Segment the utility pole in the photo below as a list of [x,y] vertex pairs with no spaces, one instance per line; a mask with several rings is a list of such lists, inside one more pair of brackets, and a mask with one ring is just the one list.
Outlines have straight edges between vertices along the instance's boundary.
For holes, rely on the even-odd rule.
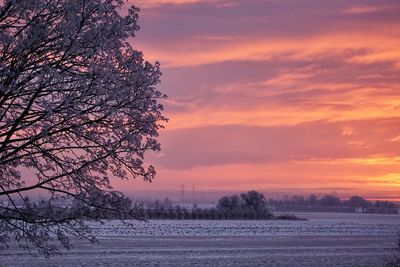
[[195,200],[195,185],[193,185],[192,190],[192,199],[193,205],[196,205]]
[[184,184],[182,184],[181,187],[181,201],[183,204],[184,200]]

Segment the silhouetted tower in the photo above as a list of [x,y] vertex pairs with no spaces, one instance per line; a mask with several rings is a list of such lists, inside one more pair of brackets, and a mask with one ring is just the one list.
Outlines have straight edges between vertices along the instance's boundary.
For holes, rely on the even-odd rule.
[[184,184],[182,184],[181,187],[181,201],[183,204],[184,200],[184,192],[185,188],[184,190]]
[[192,201],[194,205],[196,204],[195,201],[195,185],[193,185],[192,190]]

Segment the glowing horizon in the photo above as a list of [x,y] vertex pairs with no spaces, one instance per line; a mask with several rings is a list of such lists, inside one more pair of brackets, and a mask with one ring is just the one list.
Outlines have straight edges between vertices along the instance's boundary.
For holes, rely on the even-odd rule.
[[163,74],[160,89],[170,97],[165,102],[165,111],[170,120],[160,135],[161,153],[148,155],[147,160],[156,166],[158,174],[153,184],[134,182],[129,190],[150,189],[154,190],[175,189],[181,184],[196,185],[197,190],[229,190],[236,191],[252,189],[271,190],[335,191],[340,195],[360,194],[373,199],[400,199],[400,52],[398,48],[400,44],[400,4],[395,1],[347,1],[343,2],[321,1],[265,1],[211,0],[207,1],[185,0],[130,1],[142,8],[140,22],[141,28],[132,44],[143,51],[146,59],[161,62]]

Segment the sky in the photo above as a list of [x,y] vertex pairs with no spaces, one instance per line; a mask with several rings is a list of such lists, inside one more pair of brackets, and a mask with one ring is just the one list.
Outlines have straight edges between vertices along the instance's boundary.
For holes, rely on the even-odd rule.
[[265,192],[307,194],[311,192],[320,194],[333,193],[343,197],[357,194],[373,199],[400,199],[400,15],[400,2],[396,0],[389,1],[273,0],[129,0],[141,8],[139,23],[142,28],[131,42],[133,47],[142,51],[146,60],[160,62],[163,74],[159,89],[169,97],[164,103],[166,116],[170,119],[165,129],[160,132],[161,152],[147,155],[146,160],[157,168],[157,176],[151,184],[138,180],[128,186],[118,184],[126,190],[178,190],[181,184],[200,191],[226,191],[239,192],[253,189]]

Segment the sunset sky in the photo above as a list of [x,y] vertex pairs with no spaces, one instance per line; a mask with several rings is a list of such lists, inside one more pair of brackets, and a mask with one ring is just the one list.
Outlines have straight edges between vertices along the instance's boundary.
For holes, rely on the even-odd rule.
[[265,192],[278,192],[306,194],[313,192],[322,194],[334,192],[343,197],[357,194],[371,198],[400,199],[400,5],[399,1],[263,0],[212,0],[206,1],[186,0],[140,0],[130,1],[141,8],[139,24],[141,28],[131,45],[143,52],[146,59],[152,62],[160,61],[163,73],[159,89],[169,96],[165,103],[165,113],[170,120],[159,137],[163,151],[154,155],[148,154],[147,160],[157,167],[157,177],[151,185],[137,180],[130,185],[133,190],[178,190],[181,183],[190,188],[195,185],[197,190],[243,191],[253,189]]

